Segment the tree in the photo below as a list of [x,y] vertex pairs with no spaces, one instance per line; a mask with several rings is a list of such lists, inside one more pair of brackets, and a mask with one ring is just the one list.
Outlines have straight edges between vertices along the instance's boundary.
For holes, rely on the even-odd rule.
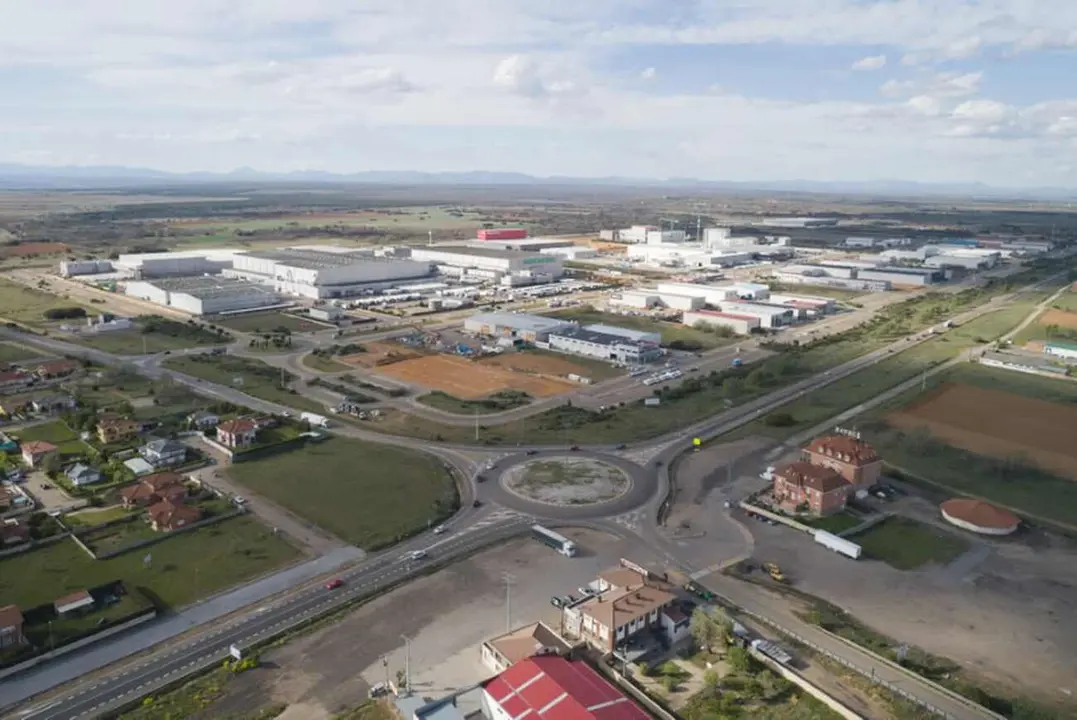
[[690,631],[693,638],[700,647],[708,652],[712,652],[712,647],[719,641],[719,629],[711,616],[703,608],[697,607],[694,611],[690,623]]
[[702,692],[708,697],[717,697],[721,691],[721,679],[716,671],[712,668],[705,671],[703,675],[703,685]]
[[46,456],[43,463],[43,469],[50,477],[54,476],[60,472],[62,465],[61,459],[58,453],[54,452]]
[[729,650],[726,656],[726,660],[734,670],[745,673],[751,671],[753,664],[753,660],[747,650],[738,646],[732,646]]

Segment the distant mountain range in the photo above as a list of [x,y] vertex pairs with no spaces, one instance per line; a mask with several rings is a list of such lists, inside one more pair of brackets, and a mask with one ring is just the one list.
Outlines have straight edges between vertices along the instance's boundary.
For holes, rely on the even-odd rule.
[[48,167],[0,163],[0,189],[83,189],[128,188],[150,184],[176,185],[242,182],[246,183],[363,184],[434,186],[468,185],[473,186],[590,186],[660,188],[682,191],[694,189],[745,192],[753,191],[917,197],[969,197],[1059,200],[1077,200],[1077,189],[1044,187],[1036,188],[1003,188],[980,183],[925,183],[895,180],[884,180],[857,182],[796,180],[761,182],[712,181],[688,178],[569,177],[565,176],[539,177],[521,173],[485,171],[456,172],[374,171],[340,174],[314,170],[283,173],[268,173],[244,167],[227,173],[198,172],[176,173],[150,169],[116,166],[70,166]]

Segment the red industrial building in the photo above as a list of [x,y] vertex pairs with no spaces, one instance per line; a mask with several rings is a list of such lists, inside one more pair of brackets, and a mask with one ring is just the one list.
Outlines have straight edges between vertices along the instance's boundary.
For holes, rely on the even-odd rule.
[[482,229],[478,231],[477,236],[478,240],[516,240],[528,238],[528,231],[523,228],[498,228],[496,229]]
[[531,720],[650,720],[651,716],[585,662],[578,660],[570,661],[558,656],[537,656],[516,663],[500,674],[483,683],[482,703],[485,716],[494,720],[514,720],[525,717]]

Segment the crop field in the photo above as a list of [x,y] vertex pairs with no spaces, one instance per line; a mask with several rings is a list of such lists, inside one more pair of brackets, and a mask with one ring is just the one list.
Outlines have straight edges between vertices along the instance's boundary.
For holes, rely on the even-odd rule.
[[[165,361],[164,365],[169,368],[213,383],[233,387],[251,396],[287,407],[320,413],[326,409],[320,404],[293,391],[286,386],[282,387],[280,370],[260,361],[231,355],[189,355],[180,357],[174,356]],[[285,386],[292,380],[285,372]]]
[[[79,303],[4,279],[0,279],[0,319],[31,325],[43,325],[53,322],[46,319],[43,314],[49,310],[58,308],[83,307]],[[78,322],[77,319],[69,322]]]
[[603,361],[587,358],[570,357],[540,350],[526,350],[483,357],[476,361],[479,365],[503,368],[519,373],[529,373],[557,377],[564,377],[570,374],[576,374],[596,380],[601,380],[625,375],[623,370]]
[[210,321],[216,325],[240,332],[249,333],[269,333],[282,328],[294,333],[305,333],[326,330],[329,326],[303,318],[280,312],[259,312],[227,316],[215,317]]
[[42,359],[47,359],[54,356],[41,350],[30,347],[7,342],[0,342],[0,364],[7,363],[15,363],[23,361]]
[[211,218],[172,222],[174,228],[186,230],[204,230],[210,234],[232,234],[238,231],[242,232],[284,230],[307,228],[314,230],[326,227],[351,227],[387,230],[450,230],[473,231],[482,225],[484,214],[480,212],[433,206],[427,207],[416,207],[360,210],[341,212],[312,212],[261,219],[231,220]]
[[517,390],[535,397],[547,397],[571,391],[578,386],[570,382],[521,373],[481,364],[456,356],[432,355],[403,361],[380,367],[379,372],[395,379],[432,388],[462,399],[477,399],[505,390]]
[[926,428],[931,434],[949,444],[978,454],[996,457],[1026,456],[1039,467],[1059,473],[1077,480],[1077,445],[1073,441],[1073,429],[1077,424],[1077,408],[1034,398],[1029,398],[1003,391],[961,384],[946,384],[885,419],[889,425],[903,429]]
[[227,470],[236,481],[343,539],[368,550],[384,547],[440,521],[455,511],[458,501],[455,485],[450,475],[436,458],[427,454],[389,446],[339,438],[332,439],[300,449],[233,465]]
[[0,248],[0,257],[26,257],[36,255],[42,255],[59,254],[68,252],[68,246],[62,243],[48,242],[37,242],[35,243],[22,243],[18,245]]

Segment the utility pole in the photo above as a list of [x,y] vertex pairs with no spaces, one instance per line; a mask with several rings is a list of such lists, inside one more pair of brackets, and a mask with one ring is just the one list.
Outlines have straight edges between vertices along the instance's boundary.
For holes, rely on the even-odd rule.
[[429,229],[428,234],[428,243],[431,247],[433,244],[433,231]]
[[401,635],[405,642],[405,687],[407,694],[410,694],[411,689],[410,674],[410,645],[411,639],[405,635]]
[[506,591],[506,601],[505,605],[506,609],[506,632],[512,632],[511,598],[512,584],[514,582],[514,578],[510,573],[506,572],[503,575]]
[[478,410],[477,406],[474,412],[474,438],[477,443],[479,440],[479,431]]

